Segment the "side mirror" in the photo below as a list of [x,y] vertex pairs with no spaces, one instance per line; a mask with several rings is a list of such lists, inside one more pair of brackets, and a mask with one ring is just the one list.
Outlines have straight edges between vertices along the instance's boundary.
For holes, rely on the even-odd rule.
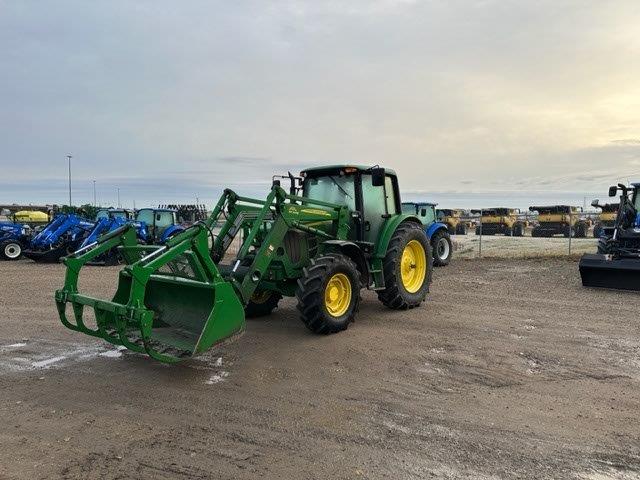
[[617,195],[618,187],[616,186],[611,186],[609,189],[608,193],[609,197],[614,197]]
[[427,213],[427,210],[423,208],[422,210],[421,208],[421,213],[420,211],[421,216],[425,217]]
[[591,206],[595,208],[600,208],[599,199],[595,199],[591,202]]
[[372,185],[375,187],[384,186],[385,180],[385,168],[376,167],[371,169],[372,181]]

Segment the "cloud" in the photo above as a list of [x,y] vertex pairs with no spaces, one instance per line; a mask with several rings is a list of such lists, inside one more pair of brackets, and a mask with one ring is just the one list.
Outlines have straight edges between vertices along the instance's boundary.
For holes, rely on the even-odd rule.
[[72,153],[78,195],[90,199],[92,179],[104,186],[131,182],[141,201],[196,191],[213,199],[223,186],[253,189],[258,196],[273,174],[317,164],[349,162],[387,165],[397,170],[406,191],[492,190],[533,185],[557,191],[603,189],[610,178],[633,176],[639,161],[640,67],[628,60],[640,55],[640,12],[631,0],[607,4],[593,0],[581,2],[494,0],[431,2],[389,0],[340,2],[290,1],[196,1],[180,4],[166,0],[95,2],[63,0],[53,6],[28,0],[4,3],[0,16],[0,105],[1,182],[0,201],[62,201],[65,197],[66,153]]

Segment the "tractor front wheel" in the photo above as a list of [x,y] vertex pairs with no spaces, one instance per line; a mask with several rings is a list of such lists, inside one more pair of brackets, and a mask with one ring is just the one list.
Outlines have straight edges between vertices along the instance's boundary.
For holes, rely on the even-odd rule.
[[445,229],[441,229],[433,234],[431,238],[431,244],[433,255],[433,262],[434,266],[445,266],[449,264],[452,256],[453,248],[452,242],[449,234]]
[[426,233],[420,226],[410,223],[403,223],[396,230],[390,241],[383,263],[383,269],[385,284],[385,289],[378,292],[378,298],[386,307],[402,310],[419,306],[425,298],[431,282],[433,261],[432,251]]
[[21,256],[22,252],[22,245],[18,242],[9,240],[4,242],[0,243],[0,258],[7,260],[17,260]]
[[247,318],[253,318],[265,316],[271,314],[273,310],[277,307],[279,302],[283,296],[276,292],[266,290],[264,291],[254,293],[245,308],[245,314]]
[[296,293],[301,320],[313,333],[326,334],[334,333],[347,329],[349,324],[353,321],[359,306],[360,296],[360,274],[355,263],[347,256],[340,254],[327,254],[311,261],[311,265],[303,270],[303,277],[298,280],[298,286]]

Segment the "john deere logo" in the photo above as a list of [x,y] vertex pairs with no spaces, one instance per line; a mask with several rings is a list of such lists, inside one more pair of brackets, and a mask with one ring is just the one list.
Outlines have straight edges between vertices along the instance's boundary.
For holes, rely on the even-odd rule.
[[297,207],[289,207],[289,213],[295,215],[299,215],[299,211],[298,211]]

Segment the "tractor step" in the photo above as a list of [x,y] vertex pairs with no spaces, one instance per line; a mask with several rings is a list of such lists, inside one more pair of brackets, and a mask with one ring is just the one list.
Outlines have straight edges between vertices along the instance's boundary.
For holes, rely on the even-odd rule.
[[640,259],[636,258],[615,258],[611,255],[601,254],[584,254],[580,261],[579,268],[583,286],[591,287],[640,291]]

